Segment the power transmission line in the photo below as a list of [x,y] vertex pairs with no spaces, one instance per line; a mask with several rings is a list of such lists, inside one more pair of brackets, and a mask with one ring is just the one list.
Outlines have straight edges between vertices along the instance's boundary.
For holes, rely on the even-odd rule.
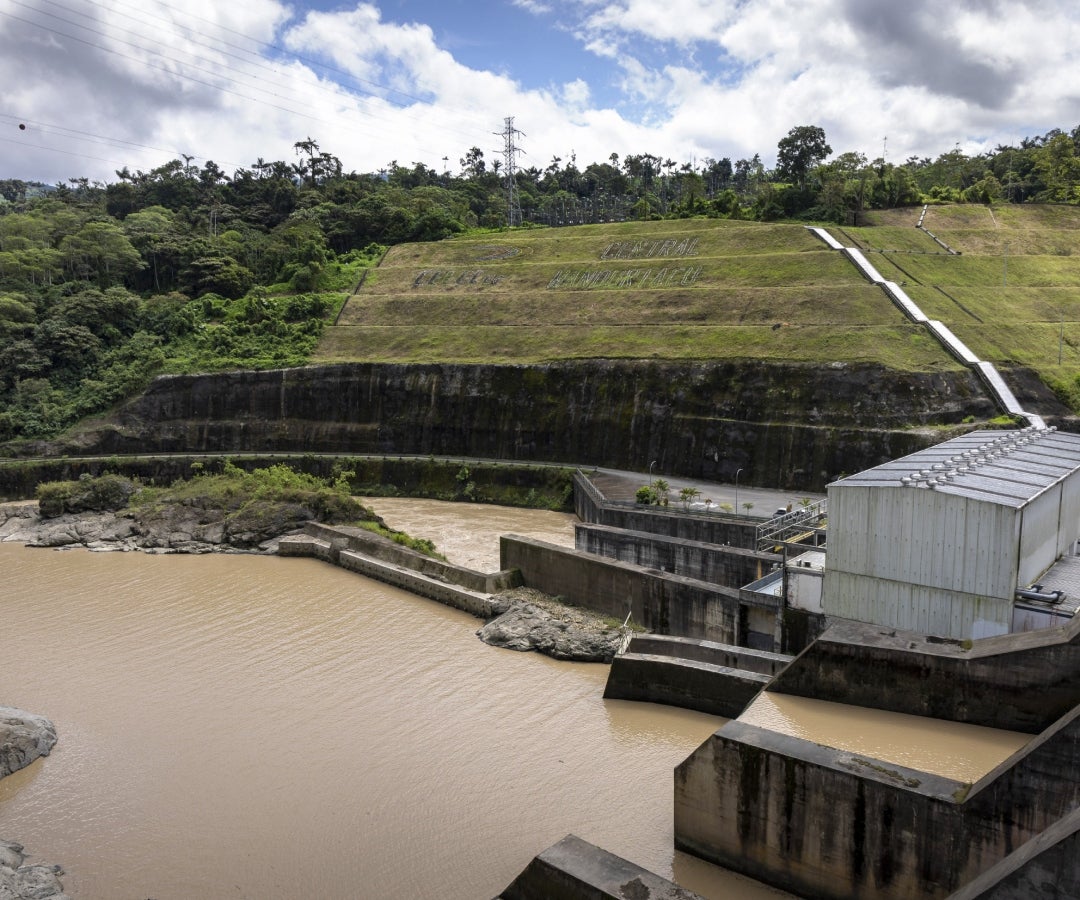
[[524,133],[514,127],[514,116],[504,118],[504,130],[498,134],[504,138],[503,156],[507,182],[507,225],[511,227],[522,224],[522,215],[516,185],[516,153],[525,151],[515,145],[515,136],[525,137]]
[[[101,31],[43,10],[37,9],[17,0],[10,0],[13,4],[52,18],[96,35],[102,39],[117,41],[143,53],[153,53],[154,57],[176,64],[172,66],[161,65],[144,58],[140,58],[105,45],[96,41],[83,38],[51,28],[43,23],[4,11],[0,11],[0,15],[43,30],[59,37],[78,42],[105,52],[128,60],[137,64],[146,69],[154,69],[164,72],[173,77],[177,77],[236,97],[245,101],[261,104],[288,114],[292,116],[296,116],[334,128],[339,128],[344,124],[340,119],[330,122],[297,109],[286,106],[232,89],[226,85],[231,85],[245,90],[263,94],[291,103],[302,103],[300,99],[294,96],[283,96],[259,85],[244,82],[231,77],[224,73],[229,72],[240,74],[242,70],[233,67],[221,61],[213,61],[193,55],[191,61],[185,61],[175,56],[165,56],[161,51],[160,47],[150,47],[124,39],[116,34]],[[263,63],[245,62],[235,54],[228,53],[211,44],[194,41],[192,42],[230,57],[250,67],[256,67],[275,74],[280,74],[276,69]],[[85,14],[52,0],[46,0],[50,5],[73,14],[89,18]],[[356,109],[357,113],[365,118],[390,120],[366,110]],[[261,60],[259,54],[254,51],[241,48],[223,41],[225,45],[249,54]],[[420,98],[386,87],[385,91],[393,91],[403,96],[423,102]],[[317,81],[313,87],[328,93],[335,93]],[[357,91],[361,95],[365,94],[373,100],[381,99],[375,94],[364,91]],[[254,43],[278,50],[284,49],[252,39]],[[211,79],[220,79],[219,83],[190,74],[192,70]],[[118,28],[119,33],[125,33],[141,37],[142,35],[123,28]],[[104,140],[129,144],[135,146],[145,146],[129,142],[117,141],[113,139],[96,136]],[[114,9],[114,13],[131,21],[139,21]],[[356,96],[350,97],[348,93],[338,94],[342,100],[346,99],[359,100]],[[419,116],[401,113],[407,117],[419,120]],[[289,92],[289,87],[281,84],[282,92]],[[435,153],[429,148],[418,148],[427,153]],[[30,121],[26,116],[19,116],[20,121]],[[465,136],[468,132],[462,130],[458,132]],[[321,68],[339,71],[326,66]],[[161,21],[171,21],[154,16]],[[292,57],[310,63],[300,57]],[[400,112],[403,107],[395,107]],[[250,75],[250,70],[243,73]],[[141,23],[147,24],[144,18]],[[71,151],[65,151],[69,156]],[[349,75],[342,71],[341,74]],[[311,65],[319,65],[312,62]],[[228,31],[232,29],[223,29]]]

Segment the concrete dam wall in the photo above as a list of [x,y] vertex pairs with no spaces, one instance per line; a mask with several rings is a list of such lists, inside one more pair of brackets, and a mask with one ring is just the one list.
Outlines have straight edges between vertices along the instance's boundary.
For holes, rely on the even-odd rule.
[[892,372],[876,365],[814,366],[748,362],[666,363],[590,360],[530,366],[358,364],[189,376],[162,376],[69,450],[94,453],[287,451],[368,454],[460,455],[517,460],[538,460],[645,470],[654,459],[662,471],[726,482],[741,468],[744,483],[817,491],[839,473],[855,471],[910,453],[941,439],[941,432],[925,433],[911,426],[942,426],[995,414],[978,380],[968,371],[922,374]]

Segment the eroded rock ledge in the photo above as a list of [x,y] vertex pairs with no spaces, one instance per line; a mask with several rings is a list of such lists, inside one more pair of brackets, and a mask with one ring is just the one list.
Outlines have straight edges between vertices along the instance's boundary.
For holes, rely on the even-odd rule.
[[310,510],[295,504],[282,504],[260,521],[226,522],[226,511],[196,504],[175,504],[148,511],[121,510],[68,513],[47,518],[40,515],[36,502],[0,504],[0,541],[20,542],[32,547],[84,547],[94,550],[141,550],[155,552],[201,553],[226,550],[255,551],[271,551],[280,536],[300,529],[313,514]]

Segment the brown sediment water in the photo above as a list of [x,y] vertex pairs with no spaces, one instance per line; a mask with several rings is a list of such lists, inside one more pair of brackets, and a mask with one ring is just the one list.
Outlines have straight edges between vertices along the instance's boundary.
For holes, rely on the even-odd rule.
[[499,535],[514,533],[569,547],[574,547],[574,524],[576,517],[570,514],[541,510],[525,510],[503,506],[455,503],[445,501],[399,498],[361,498],[362,502],[385,520],[389,526],[417,538],[428,538],[434,542],[438,551],[451,562],[480,572],[491,573],[500,570]]
[[965,782],[976,781],[1029,742],[1031,735],[941,720],[846,705],[814,699],[763,691],[738,720],[791,736],[921,771]]
[[[0,543],[3,590],[0,594],[0,702],[52,717],[60,740],[52,755],[0,782],[0,836],[25,843],[36,859],[64,865],[66,891],[77,900],[125,898],[429,898],[473,900],[495,896],[538,852],[571,832],[710,897],[763,898],[785,896],[673,850],[673,769],[724,720],[655,705],[601,699],[607,666],[574,664],[488,647],[475,638],[478,619],[314,560],[231,555],[185,556],[48,551]],[[407,529],[443,544],[449,531],[441,505]],[[484,546],[486,507],[458,505],[454,515],[473,520],[473,540]],[[542,536],[551,522],[532,527],[529,511],[514,510],[511,531]]]

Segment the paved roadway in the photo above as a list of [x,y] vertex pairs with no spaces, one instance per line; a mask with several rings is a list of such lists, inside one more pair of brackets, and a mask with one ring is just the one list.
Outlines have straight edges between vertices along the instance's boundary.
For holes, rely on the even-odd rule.
[[[707,497],[713,500],[715,510],[720,503],[730,503],[738,514],[747,514],[742,505],[748,502],[754,504],[748,514],[752,518],[769,518],[781,507],[786,509],[790,503],[793,509],[800,509],[799,501],[804,498],[816,501],[826,498],[824,494],[793,491],[782,491],[755,487],[742,482],[737,486],[737,507],[736,502],[736,486],[732,483],[718,483],[670,476],[653,470],[652,479],[663,478],[669,485],[669,504],[677,506],[679,502],[679,491],[684,487],[691,486],[701,491],[699,501]],[[649,474],[602,468],[582,471],[597,472],[591,479],[609,500],[633,500],[638,488],[650,482]]]

